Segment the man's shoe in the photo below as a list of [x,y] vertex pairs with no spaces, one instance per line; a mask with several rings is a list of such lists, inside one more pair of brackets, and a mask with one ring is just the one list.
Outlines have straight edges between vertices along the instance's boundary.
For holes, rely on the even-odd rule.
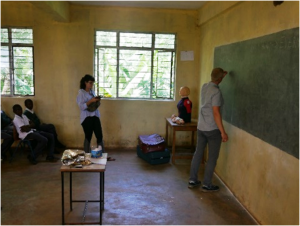
[[208,185],[203,185],[202,188],[202,192],[214,192],[219,191],[219,186],[212,185],[206,186]]
[[37,162],[34,158],[33,159],[31,155],[28,155],[27,157],[31,164],[36,165],[37,163]]
[[193,188],[201,185],[201,181],[195,181],[197,182],[191,181],[189,181],[188,188]]
[[59,160],[60,159],[54,156],[47,156],[46,159],[46,161],[55,162]]

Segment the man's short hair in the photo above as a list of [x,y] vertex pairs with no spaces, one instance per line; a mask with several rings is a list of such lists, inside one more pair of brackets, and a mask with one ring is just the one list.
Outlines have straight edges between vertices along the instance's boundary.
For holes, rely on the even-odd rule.
[[216,81],[221,78],[222,78],[224,74],[224,70],[221,68],[214,68],[211,73],[211,79],[212,81]]
[[19,108],[20,108],[22,109],[21,105],[17,104],[16,104],[11,108],[13,108],[13,112],[14,111]]
[[32,103],[34,102],[30,99],[26,99],[24,102],[25,105],[30,102],[32,102]]

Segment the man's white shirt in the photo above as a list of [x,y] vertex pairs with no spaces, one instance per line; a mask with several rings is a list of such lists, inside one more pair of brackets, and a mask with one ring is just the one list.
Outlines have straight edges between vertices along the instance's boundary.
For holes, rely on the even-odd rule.
[[22,114],[22,117],[19,116],[15,114],[15,116],[13,122],[19,135],[19,138],[23,140],[28,134],[33,132],[36,130],[32,129],[28,132],[21,132],[21,127],[25,125],[30,125],[29,120],[26,115]]

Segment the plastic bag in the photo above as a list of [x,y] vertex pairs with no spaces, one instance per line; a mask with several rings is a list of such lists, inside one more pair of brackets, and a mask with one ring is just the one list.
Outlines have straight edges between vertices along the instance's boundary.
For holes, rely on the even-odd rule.
[[82,150],[73,150],[69,149],[64,151],[62,156],[61,161],[63,165],[80,165],[80,164],[84,165],[85,163],[85,152]]

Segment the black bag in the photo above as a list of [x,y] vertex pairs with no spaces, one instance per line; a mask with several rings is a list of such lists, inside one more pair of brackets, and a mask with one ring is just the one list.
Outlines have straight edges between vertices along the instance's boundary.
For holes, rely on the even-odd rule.
[[145,153],[142,151],[139,145],[137,145],[137,153],[138,157],[142,158],[144,160],[150,164],[155,165],[159,164],[168,163],[170,160],[170,151],[167,149],[165,149],[162,151],[153,152]]
[[97,101],[92,103],[88,106],[87,111],[92,112],[96,111],[100,105],[100,101]]
[[94,102],[89,105],[87,109],[87,111],[92,112],[96,111],[100,105],[101,103],[100,104],[101,98],[104,96],[98,96],[96,97],[100,100],[95,102]]

